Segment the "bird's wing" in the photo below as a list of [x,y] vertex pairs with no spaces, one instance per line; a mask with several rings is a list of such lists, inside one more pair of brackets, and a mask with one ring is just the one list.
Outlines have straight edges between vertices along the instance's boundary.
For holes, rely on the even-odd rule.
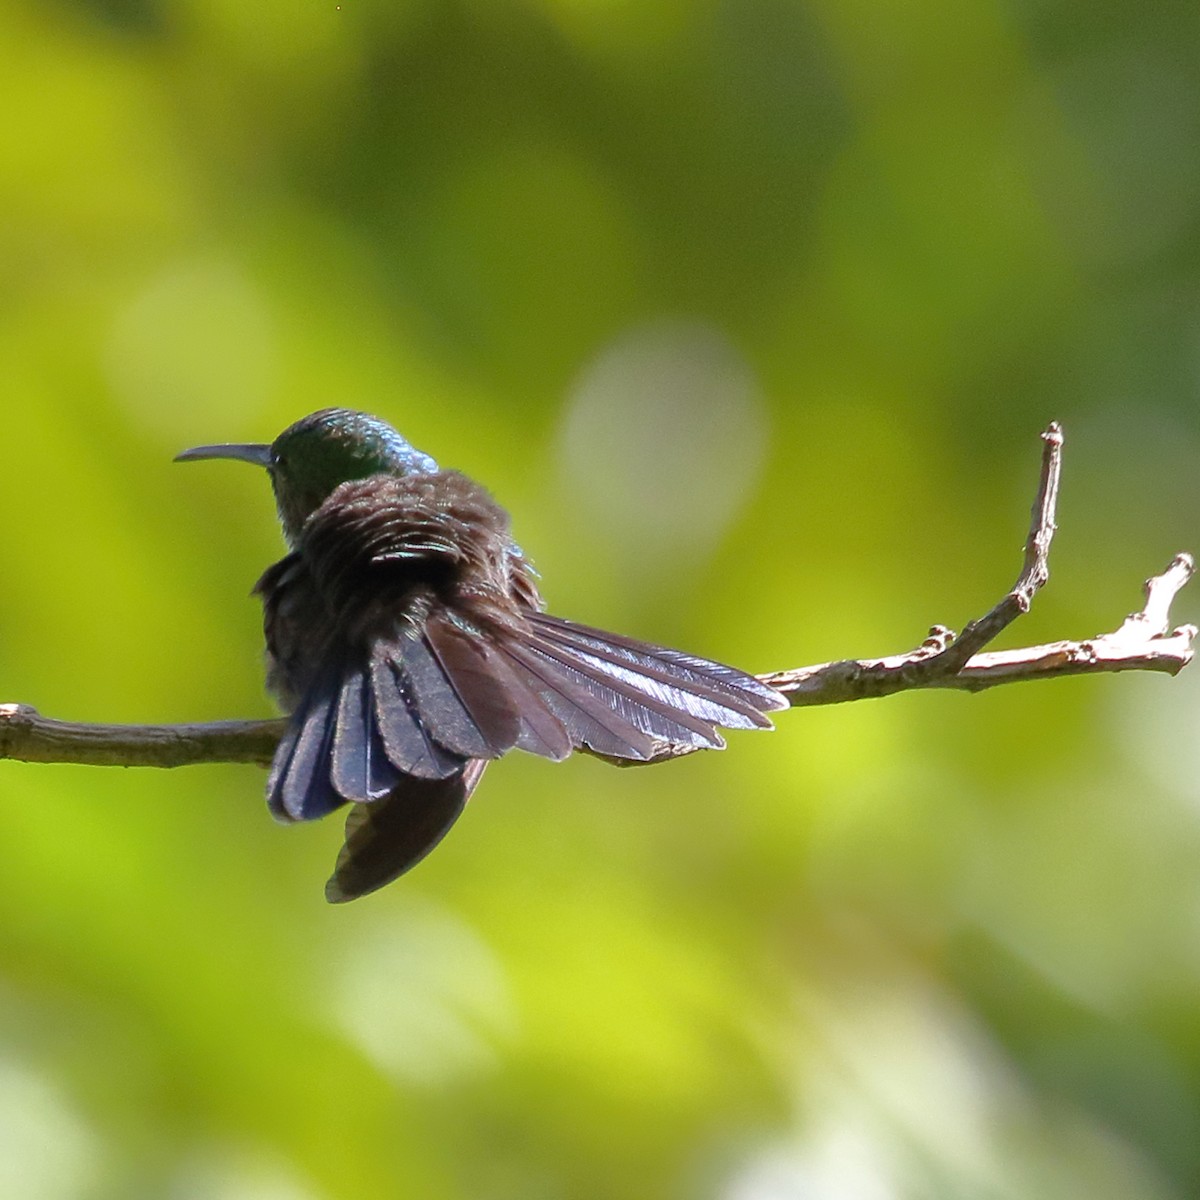
[[[470,762],[497,758],[515,747],[555,760],[583,747],[610,757],[646,761],[667,748],[721,748],[720,728],[769,728],[768,712],[786,706],[778,693],[735,668],[541,614],[532,575],[508,536],[506,517],[476,484],[447,472],[413,479],[377,477],[344,485],[310,518],[299,548],[300,565],[282,573],[278,592],[304,584],[320,601],[328,630],[313,642],[326,648],[313,663],[268,785],[272,809],[284,820],[322,816],[344,800],[376,802],[415,779],[433,782],[456,779]],[[283,622],[276,616],[275,627],[292,637],[305,621]],[[267,591],[268,613],[289,607]],[[311,623],[311,602],[289,601]],[[274,647],[277,658],[296,659],[294,647]]]
[[352,900],[379,889],[413,867],[437,845],[462,812],[487,763],[475,759],[445,779],[430,780],[407,777],[385,797],[369,804],[353,805],[347,818],[344,844],[325,890],[328,901],[336,903]]
[[[577,624],[546,614],[529,614],[523,633],[500,642],[500,651],[518,685],[533,693],[560,723],[574,747],[586,747],[608,756],[644,761],[666,747],[720,748],[725,744],[717,728],[770,728],[767,712],[787,706],[781,695],[748,674],[715,662]],[[517,742],[525,749],[542,752],[527,740]]]

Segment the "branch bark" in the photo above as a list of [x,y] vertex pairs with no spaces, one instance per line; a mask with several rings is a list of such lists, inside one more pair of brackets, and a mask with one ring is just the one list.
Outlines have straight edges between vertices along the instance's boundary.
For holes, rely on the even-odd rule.
[[936,626],[921,646],[905,654],[876,659],[840,661],[760,676],[787,696],[793,707],[830,704],[889,695],[899,691],[938,688],[976,692],[1002,684],[1067,676],[1137,670],[1176,674],[1192,660],[1196,626],[1186,625],[1173,629],[1169,625],[1169,603],[1195,572],[1192,556],[1180,553],[1161,574],[1146,581],[1147,604],[1141,611],[1131,614],[1116,631],[1081,641],[1062,641],[1006,651],[973,654],[959,670],[944,670],[947,643],[954,645],[952,632]]
[[[1041,470],[1020,574],[1012,588],[989,612],[967,624],[960,636],[944,626],[934,626],[921,645],[905,653],[882,658],[837,661],[763,674],[758,677],[784,694],[793,707],[835,704],[927,688],[955,689],[972,692],[1020,681],[1136,670],[1176,674],[1191,661],[1197,630],[1192,624],[1171,628],[1169,607],[1196,570],[1193,558],[1184,552],[1145,584],[1145,604],[1112,632],[1081,641],[1063,641],[1004,651],[985,651],[985,647],[1031,607],[1035,594],[1049,579],[1048,556],[1054,534],[1063,444],[1062,428],[1053,422],[1044,433]],[[284,719],[161,725],[121,725],[66,722],[45,717],[26,704],[0,704],[0,759],[94,765],[171,767],[216,762],[269,764],[287,723]],[[650,762],[660,762],[692,752],[666,748]],[[609,759],[623,766],[648,764]]]

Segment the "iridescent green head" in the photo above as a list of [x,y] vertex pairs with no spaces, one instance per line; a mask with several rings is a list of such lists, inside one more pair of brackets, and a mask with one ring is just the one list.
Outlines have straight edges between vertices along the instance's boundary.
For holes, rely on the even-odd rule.
[[294,545],[307,519],[341,483],[381,473],[399,475],[437,471],[437,464],[431,457],[415,449],[389,424],[371,415],[350,410],[332,408],[315,412],[286,428],[271,444],[229,444],[194,447],[177,456],[177,461],[217,458],[239,459],[265,467],[270,474],[282,526],[289,545]]

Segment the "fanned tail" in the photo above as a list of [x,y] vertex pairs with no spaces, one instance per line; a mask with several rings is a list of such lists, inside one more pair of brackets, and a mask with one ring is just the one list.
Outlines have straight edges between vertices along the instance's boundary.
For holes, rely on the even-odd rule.
[[[541,707],[535,697],[513,696],[504,664],[486,642],[454,627],[447,619],[433,615],[420,635],[408,633],[377,642],[357,659],[349,653],[322,673],[294,712],[286,734],[277,751],[267,789],[271,811],[284,822],[321,818],[346,802],[377,803],[410,778],[426,781],[449,780],[460,774],[470,760],[498,758],[519,742],[524,725],[518,703]],[[572,748],[559,729],[559,744],[537,711],[528,723],[552,740],[538,745],[562,758]]]

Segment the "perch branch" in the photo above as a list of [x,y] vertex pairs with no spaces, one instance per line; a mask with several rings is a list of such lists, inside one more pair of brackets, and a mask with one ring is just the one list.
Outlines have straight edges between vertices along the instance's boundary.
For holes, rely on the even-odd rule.
[[[1041,471],[1020,573],[1012,589],[986,614],[968,623],[959,637],[943,626],[935,626],[921,645],[906,653],[883,658],[839,661],[763,674],[758,677],[781,692],[793,707],[826,705],[932,688],[978,691],[1003,684],[1067,676],[1139,670],[1176,674],[1192,660],[1195,626],[1170,627],[1170,606],[1196,569],[1191,555],[1181,554],[1145,585],[1146,603],[1115,631],[1081,641],[1062,641],[1000,652],[983,649],[1031,606],[1035,594],[1049,579],[1048,556],[1054,532],[1063,442],[1062,430],[1055,422],[1044,432]],[[165,725],[120,725],[65,722],[44,717],[27,704],[0,704],[0,757],[23,761],[101,765],[172,767],[210,762],[269,763],[287,722],[281,719]],[[692,752],[664,746],[655,763]],[[645,764],[610,759],[624,766]]]
[[140,766],[173,767],[209,762],[220,762],[269,764],[287,723],[283,720],[228,721],[205,723],[157,725],[130,725],[75,723],[44,717],[28,704],[4,704],[0,706],[0,757],[29,762],[46,762],[109,766]]

